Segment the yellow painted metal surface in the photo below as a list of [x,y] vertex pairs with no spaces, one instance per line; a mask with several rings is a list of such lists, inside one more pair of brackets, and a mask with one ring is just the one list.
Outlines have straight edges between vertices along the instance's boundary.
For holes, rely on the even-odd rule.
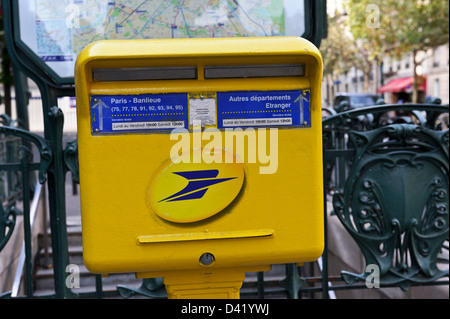
[[221,239],[235,239],[242,238],[263,237],[270,236],[274,234],[274,230],[270,229],[264,229],[260,230],[233,231],[223,232],[208,232],[206,231],[202,233],[188,233],[174,234],[156,235],[138,236],[138,242],[142,244],[149,243],[169,242],[184,241],[189,241]]
[[[78,57],[75,75],[78,121],[78,135],[83,241],[83,251],[86,267],[93,273],[136,272],[140,277],[170,274],[168,281],[175,282],[179,279],[178,271],[189,271],[196,276],[226,269],[247,270],[279,263],[298,263],[316,260],[323,251],[323,218],[321,104],[321,91],[322,61],[319,51],[308,41],[295,37],[276,38],[139,40],[97,42],[84,49]],[[307,90],[310,95],[311,126],[280,128],[276,131],[254,129],[259,142],[265,137],[267,141],[254,147],[256,152],[264,146],[267,154],[271,144],[277,142],[277,163],[249,162],[248,149],[233,148],[231,157],[242,159],[231,163],[206,163],[203,157],[199,163],[173,163],[173,148],[177,141],[170,139],[170,132],[157,132],[110,134],[94,134],[91,124],[91,98],[95,95],[129,95],[175,93],[202,94],[229,91]],[[162,67],[185,67],[196,66],[197,79],[122,81],[96,81],[92,75],[94,68],[112,69]],[[301,76],[209,79],[204,77],[204,67],[222,65],[269,65],[305,64],[305,74]],[[203,170],[212,175],[202,179],[208,181],[201,190],[203,197],[187,201],[174,201],[183,189],[190,186],[182,172]],[[191,127],[188,136],[192,150],[206,149],[211,139],[197,139]],[[207,252],[215,258],[212,265],[201,264],[198,259]],[[237,138],[243,138],[246,132],[235,132]],[[224,138],[225,132],[222,128],[218,136]],[[173,292],[173,296],[184,295]]]
[[187,271],[171,271],[148,273],[142,273],[138,274],[137,278],[164,277],[164,281],[169,299],[238,299],[240,296],[240,289],[245,278],[245,272],[264,271],[268,271],[272,268],[268,265],[263,266],[239,267],[228,269],[218,269],[211,267],[206,268],[206,270],[200,271],[193,270]]

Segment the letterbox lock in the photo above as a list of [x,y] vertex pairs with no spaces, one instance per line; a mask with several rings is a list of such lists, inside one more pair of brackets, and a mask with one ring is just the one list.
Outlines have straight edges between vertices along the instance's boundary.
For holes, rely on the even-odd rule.
[[214,255],[210,253],[205,253],[200,256],[200,263],[204,266],[210,266],[214,263],[215,259]]

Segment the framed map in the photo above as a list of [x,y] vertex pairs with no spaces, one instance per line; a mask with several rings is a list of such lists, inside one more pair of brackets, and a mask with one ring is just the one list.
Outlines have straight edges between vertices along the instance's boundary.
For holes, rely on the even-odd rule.
[[61,78],[72,78],[76,57],[84,47],[95,41],[109,39],[160,39],[200,37],[206,38],[219,37],[258,37],[281,36],[302,36],[305,31],[305,0],[129,0],[18,0],[19,12],[20,40]]

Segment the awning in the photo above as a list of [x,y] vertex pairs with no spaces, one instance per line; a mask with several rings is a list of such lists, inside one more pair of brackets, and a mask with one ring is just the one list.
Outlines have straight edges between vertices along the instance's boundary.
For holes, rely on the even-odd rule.
[[[383,86],[378,89],[378,93],[396,93],[408,91],[412,90],[413,82],[414,77],[408,77],[404,78],[400,78],[391,80],[390,82]],[[418,89],[422,91],[426,91],[426,78],[422,77],[418,77],[419,86],[418,84]]]

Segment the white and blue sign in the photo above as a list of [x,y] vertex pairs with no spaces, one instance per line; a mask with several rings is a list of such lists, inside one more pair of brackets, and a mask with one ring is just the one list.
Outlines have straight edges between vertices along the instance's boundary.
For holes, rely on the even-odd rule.
[[188,121],[188,102],[187,93],[169,93],[165,94],[120,95],[97,95],[91,96],[91,125],[93,133],[120,133],[155,130],[171,130],[177,128],[189,128]]
[[288,90],[284,91],[247,91],[219,92],[211,94],[212,98],[208,98],[208,108],[198,107],[197,102],[204,102],[202,93],[198,98],[195,94],[181,93],[128,95],[91,95],[91,125],[93,133],[124,133],[159,130],[172,130],[178,128],[190,129],[189,116],[194,119],[206,112],[208,124],[219,128],[250,127],[310,127],[311,123],[309,99],[310,95],[309,90]]
[[270,126],[275,127],[298,126],[309,127],[311,124],[309,99],[310,91],[290,90],[288,91],[250,91],[228,92],[217,92],[217,114],[217,128],[240,127],[252,126],[255,127],[266,127]]

